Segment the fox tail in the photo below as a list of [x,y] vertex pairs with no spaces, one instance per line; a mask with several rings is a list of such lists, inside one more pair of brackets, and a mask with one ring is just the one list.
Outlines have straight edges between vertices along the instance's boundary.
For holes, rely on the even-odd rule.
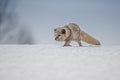
[[80,35],[81,36],[81,40],[88,43],[88,44],[99,45],[100,45],[100,42],[96,39],[91,36],[87,33],[81,30]]

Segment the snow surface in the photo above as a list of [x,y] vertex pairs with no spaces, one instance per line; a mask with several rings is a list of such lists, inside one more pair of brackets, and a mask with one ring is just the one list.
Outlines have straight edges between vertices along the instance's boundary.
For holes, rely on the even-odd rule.
[[63,47],[59,45],[50,44],[48,45],[41,44],[39,45],[0,45],[0,80],[120,80],[120,46],[104,46],[94,47],[96,46],[90,47],[85,46],[81,47]]

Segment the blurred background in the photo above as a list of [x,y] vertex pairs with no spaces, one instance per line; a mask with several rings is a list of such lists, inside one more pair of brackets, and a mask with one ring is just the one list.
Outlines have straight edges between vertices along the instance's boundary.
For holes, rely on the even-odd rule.
[[62,26],[71,22],[77,23],[80,27],[83,30],[90,34],[96,38],[104,45],[120,45],[119,40],[120,42],[120,36],[119,38],[120,30],[120,0],[58,0],[60,1],[56,0],[0,0],[0,44],[52,44],[57,43],[54,39],[54,28],[56,28]]

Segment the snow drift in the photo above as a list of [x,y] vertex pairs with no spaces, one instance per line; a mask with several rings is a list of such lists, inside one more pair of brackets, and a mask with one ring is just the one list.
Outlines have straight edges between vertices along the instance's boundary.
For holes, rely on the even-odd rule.
[[120,80],[120,46],[113,46],[107,47],[109,46],[90,47],[63,47],[56,45],[44,45],[40,44],[42,45],[0,45],[0,80]]

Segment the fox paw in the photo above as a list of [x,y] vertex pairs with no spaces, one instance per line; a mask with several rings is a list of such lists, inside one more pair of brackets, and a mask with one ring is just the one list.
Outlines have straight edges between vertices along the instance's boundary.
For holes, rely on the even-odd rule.
[[63,45],[63,47],[72,46],[70,45]]

